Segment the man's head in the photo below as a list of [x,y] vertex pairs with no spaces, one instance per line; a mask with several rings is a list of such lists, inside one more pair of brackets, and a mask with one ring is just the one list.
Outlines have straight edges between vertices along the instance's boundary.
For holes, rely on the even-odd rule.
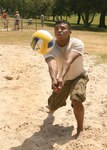
[[58,42],[59,41],[60,42],[61,41],[67,43],[64,41],[68,41],[70,37],[71,31],[71,27],[70,23],[64,20],[60,20],[56,21],[56,22],[54,26],[54,30],[55,36]]
[[71,30],[71,26],[70,23],[64,20],[57,20],[54,25],[54,29],[56,25],[65,24],[67,25],[69,30]]

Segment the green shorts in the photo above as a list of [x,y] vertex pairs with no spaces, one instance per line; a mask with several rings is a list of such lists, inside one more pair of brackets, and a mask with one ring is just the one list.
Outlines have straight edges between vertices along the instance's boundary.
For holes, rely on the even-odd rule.
[[52,111],[56,110],[61,107],[66,105],[66,101],[68,97],[69,96],[70,96],[70,100],[75,99],[82,102],[85,101],[86,97],[86,85],[89,80],[87,75],[80,75],[80,76],[73,80],[69,80],[65,81],[65,83],[63,87],[60,92],[56,93],[57,92],[52,92],[52,94],[49,98],[48,101],[48,105],[51,111],[52,109]]

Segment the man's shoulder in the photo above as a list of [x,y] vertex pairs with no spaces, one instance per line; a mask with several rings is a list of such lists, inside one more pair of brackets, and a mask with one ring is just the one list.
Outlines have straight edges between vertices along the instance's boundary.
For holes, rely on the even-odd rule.
[[69,47],[74,51],[76,51],[82,54],[84,50],[84,44],[82,40],[72,37],[71,36],[70,41]]
[[71,43],[74,44],[83,44],[84,45],[83,41],[77,38],[71,37],[70,40]]

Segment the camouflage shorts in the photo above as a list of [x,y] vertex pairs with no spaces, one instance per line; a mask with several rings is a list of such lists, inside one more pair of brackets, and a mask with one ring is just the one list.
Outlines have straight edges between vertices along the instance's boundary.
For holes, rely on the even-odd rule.
[[63,87],[59,93],[52,92],[52,94],[49,98],[48,100],[48,104],[49,108],[53,111],[61,107],[66,105],[66,101],[69,95],[71,100],[74,99],[75,99],[82,102],[85,101],[86,97],[86,87],[87,83],[89,80],[87,75],[80,75],[80,76],[73,80],[70,80],[66,81]]

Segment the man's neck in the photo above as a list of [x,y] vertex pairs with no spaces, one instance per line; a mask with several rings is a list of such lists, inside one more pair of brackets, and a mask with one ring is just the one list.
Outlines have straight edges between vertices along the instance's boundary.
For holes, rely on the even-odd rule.
[[69,41],[70,37],[60,40],[56,40],[57,44],[61,47],[62,47],[66,46]]

